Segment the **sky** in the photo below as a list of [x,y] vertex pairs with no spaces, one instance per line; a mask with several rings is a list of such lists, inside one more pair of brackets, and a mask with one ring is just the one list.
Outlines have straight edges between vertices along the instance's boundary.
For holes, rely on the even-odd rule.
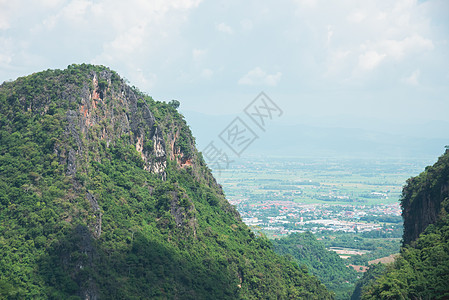
[[315,126],[339,126],[387,132],[397,127],[447,126],[449,107],[449,1],[445,0],[366,0],[362,1],[348,0],[334,1],[312,0],[247,0],[243,1],[229,0],[106,0],[0,0],[0,82],[50,68],[63,69],[73,63],[90,63],[108,66],[155,99],[165,101],[180,100],[182,112],[211,115],[238,115],[263,90],[284,112],[282,122],[290,124],[305,124]]

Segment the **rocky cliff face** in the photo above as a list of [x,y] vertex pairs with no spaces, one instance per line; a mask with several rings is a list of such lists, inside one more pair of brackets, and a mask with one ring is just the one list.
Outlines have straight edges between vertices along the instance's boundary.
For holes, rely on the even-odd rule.
[[[164,139],[155,119],[148,106],[142,98],[138,98],[132,89],[110,71],[104,70],[98,73],[91,72],[90,76],[91,82],[83,86],[78,99],[72,99],[77,105],[76,109],[67,111],[68,126],[73,139],[77,141],[77,148],[75,152],[79,160],[83,160],[83,155],[86,151],[90,140],[104,141],[107,147],[119,138],[126,138],[129,143],[133,144],[145,163],[144,168],[153,173],[159,174],[163,178],[167,177],[165,171],[166,167],[167,151]],[[70,164],[75,166],[70,169],[76,168],[77,162],[72,160]],[[89,137],[83,144],[81,136]],[[69,153],[75,149],[68,149]]]
[[418,237],[430,224],[434,224],[438,219],[441,211],[443,201],[449,197],[449,153],[444,153],[433,166],[427,167],[425,171],[418,176],[409,179],[403,190],[403,196],[401,204],[403,210],[402,214],[404,221],[404,227],[403,244],[409,244],[418,238]]

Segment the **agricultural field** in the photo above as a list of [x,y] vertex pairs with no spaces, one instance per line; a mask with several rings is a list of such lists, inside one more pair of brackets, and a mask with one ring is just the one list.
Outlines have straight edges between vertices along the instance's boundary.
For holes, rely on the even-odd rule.
[[340,253],[348,264],[368,265],[368,261],[391,255],[398,252],[402,235],[402,220],[399,202],[404,184],[407,179],[420,173],[429,162],[425,160],[410,160],[402,161],[394,159],[375,160],[349,159],[334,160],[326,159],[281,158],[268,157],[247,159],[236,162],[228,169],[215,172],[218,180],[222,185],[229,200],[239,211],[244,222],[256,232],[260,232],[273,239],[278,239],[293,233],[312,232],[323,242],[328,250],[337,250],[341,248],[349,248],[354,252]]
[[240,161],[230,165],[231,168],[214,173],[224,188],[228,199],[239,207],[239,203],[259,203],[267,200],[290,201],[303,204],[362,205],[393,204],[397,203],[401,195],[402,188],[407,178],[418,174],[428,162],[423,160],[406,161],[390,160],[335,160],[325,159],[319,160],[295,158],[254,158]]

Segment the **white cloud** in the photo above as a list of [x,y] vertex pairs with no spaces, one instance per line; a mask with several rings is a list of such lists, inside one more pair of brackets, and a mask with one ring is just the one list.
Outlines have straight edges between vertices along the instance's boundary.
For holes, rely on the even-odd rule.
[[414,71],[413,71],[409,76],[403,79],[403,83],[404,82],[410,85],[415,85],[415,86],[419,84],[419,82],[420,70],[418,69]]
[[154,85],[157,81],[157,75],[152,73],[146,73],[140,68],[136,68],[132,78],[131,79],[133,83],[139,87],[143,86],[146,87],[150,88],[154,86]]
[[12,40],[11,39],[7,39],[0,37],[0,66],[4,67],[5,66],[9,64],[13,59],[12,42]]
[[333,34],[334,33],[331,25],[328,25],[327,28],[327,41],[326,45],[328,46],[330,45]]
[[268,74],[263,70],[259,67],[256,67],[256,68],[250,71],[239,80],[238,83],[242,85],[261,85],[276,86],[279,82],[281,78],[282,74],[281,72],[278,72],[274,74]]
[[9,28],[9,23],[7,19],[0,15],[0,30],[4,30]]
[[14,18],[14,14],[18,11],[20,7],[16,1],[2,0],[0,0],[0,30],[5,30],[10,28],[11,26],[10,20]]
[[214,72],[210,69],[206,68],[207,69],[203,69],[201,73],[201,77],[208,79],[210,79],[213,75]]
[[366,17],[366,16],[363,12],[359,11],[356,11],[349,15],[347,18],[348,21],[354,23],[359,23],[363,21]]
[[[110,30],[104,30],[103,44],[99,52],[91,62],[112,66],[119,65],[124,66],[130,80],[135,78],[142,83],[141,89],[146,90],[152,89],[155,83],[164,81],[159,73],[173,72],[172,67],[179,55],[183,54],[180,33],[183,24],[187,23],[189,14],[192,9],[198,6],[201,1],[192,1],[186,0],[168,1],[156,0],[151,2],[141,1],[134,1],[132,9],[129,2],[116,1],[118,5],[113,9],[108,5],[97,6],[96,10],[92,12],[98,16],[101,21],[100,26],[105,22]],[[205,54],[207,50],[195,49],[191,51],[193,59],[199,60]],[[152,71],[151,75],[146,74],[142,75],[136,73],[135,65],[147,71]]]
[[[183,38],[180,34],[183,25],[188,23],[191,11],[200,5],[201,0],[175,0],[171,1],[157,0],[148,1],[134,0],[127,1],[113,0],[54,0],[32,1],[22,0],[12,1],[0,0],[0,37],[4,39],[10,38],[12,41],[7,49],[0,47],[1,61],[0,77],[9,78],[48,68],[62,68],[72,63],[92,63],[106,65],[116,70],[137,84],[144,84],[139,88],[147,90],[154,86],[155,77],[148,72],[159,75],[161,71],[170,70],[174,60],[179,59],[180,53],[184,55],[185,49],[180,50]],[[139,74],[138,68],[143,69]]]
[[248,19],[245,19],[240,22],[240,23],[243,30],[248,31],[252,30],[254,25],[252,21]]
[[223,23],[219,23],[216,27],[218,31],[228,34],[232,34],[233,32],[232,28],[228,25],[222,22]]
[[371,70],[377,67],[380,63],[386,56],[386,54],[380,54],[375,51],[369,51],[359,55],[359,59],[358,66],[362,69],[367,70]]
[[309,7],[313,8],[316,7],[318,1],[316,0],[294,0],[294,2],[295,2],[301,6],[305,7]]
[[69,20],[69,21],[76,22],[84,21],[86,18],[86,14],[89,9],[94,5],[92,2],[85,0],[74,0],[76,1],[69,2],[69,4],[64,8],[63,12],[63,16]]
[[388,55],[396,59],[401,59],[406,55],[419,53],[425,51],[429,51],[434,49],[434,45],[432,40],[424,38],[418,35],[414,35],[405,38],[401,40],[384,40],[379,42],[378,47],[384,49]]
[[[46,0],[40,1],[18,0],[0,0],[0,81],[48,68],[63,68],[72,63],[94,63],[109,66],[141,89],[150,93],[157,99],[170,99],[171,94],[191,93],[192,100],[197,92],[222,94],[216,87],[224,88],[230,93],[238,93],[240,89],[234,89],[237,82],[241,85],[279,86],[276,90],[285,94],[308,91],[320,97],[327,91],[340,90],[339,95],[354,94],[353,87],[369,96],[387,89],[401,95],[411,90],[411,84],[425,84],[431,86],[427,91],[438,91],[439,95],[426,97],[428,99],[441,97],[447,89],[447,79],[449,42],[449,2],[445,0],[414,1],[404,0],[341,0],[337,2],[320,0],[262,1],[243,1],[150,0]],[[364,105],[360,103],[349,107],[354,110]]]
[[[360,3],[353,0],[343,0],[337,3],[320,0],[292,0],[296,5],[295,13],[297,18],[296,26],[296,36],[300,36],[299,42],[307,45],[306,49],[302,50],[300,55],[304,57],[308,55],[310,59],[305,61],[324,78],[352,84],[366,82],[374,79],[379,73],[372,76],[364,76],[365,73],[376,69],[380,66],[385,67],[384,71],[390,70],[400,81],[401,75],[400,68],[410,69],[410,62],[419,59],[435,50],[442,42],[442,25],[439,25],[441,33],[437,34],[433,28],[437,23],[431,23],[430,6],[438,6],[437,3],[420,2],[416,0],[401,0],[395,1],[379,0],[367,0]],[[440,20],[441,24],[447,22]]]
[[387,57],[388,61],[397,63],[407,57],[410,57],[426,51],[430,51],[434,49],[434,44],[430,39],[426,39],[418,35],[414,35],[400,40],[387,39],[374,42],[370,41],[361,45],[360,50],[358,65],[359,68],[367,71],[372,70],[379,66],[381,62],[386,61]]
[[327,58],[327,60],[325,64],[326,65],[326,69],[324,75],[325,78],[335,77],[335,75],[339,75],[348,65],[349,64],[348,60],[350,60],[352,52],[348,50],[335,50],[331,52],[330,52]]
[[0,65],[4,65],[10,63],[12,61],[12,57],[9,55],[0,53]]
[[207,50],[205,49],[193,49],[192,51],[192,55],[194,60],[197,61],[201,60],[207,52]]
[[130,28],[126,31],[117,36],[107,47],[107,48],[119,53],[127,55],[131,54],[141,47],[143,42],[144,42],[146,33],[146,29],[145,24],[140,24]]

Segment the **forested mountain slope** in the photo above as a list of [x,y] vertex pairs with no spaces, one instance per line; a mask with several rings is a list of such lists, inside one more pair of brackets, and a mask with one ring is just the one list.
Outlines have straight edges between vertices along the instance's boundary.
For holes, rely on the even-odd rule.
[[236,210],[230,205],[195,147],[194,139],[184,119],[176,110],[176,101],[169,103],[158,102],[130,87],[114,72],[105,67],[88,65],[73,65],[64,70],[49,70],[3,83],[0,90],[0,299],[138,299],[149,298],[172,299],[326,299],[332,296],[315,277],[273,252],[267,239],[255,236],[241,220]]

